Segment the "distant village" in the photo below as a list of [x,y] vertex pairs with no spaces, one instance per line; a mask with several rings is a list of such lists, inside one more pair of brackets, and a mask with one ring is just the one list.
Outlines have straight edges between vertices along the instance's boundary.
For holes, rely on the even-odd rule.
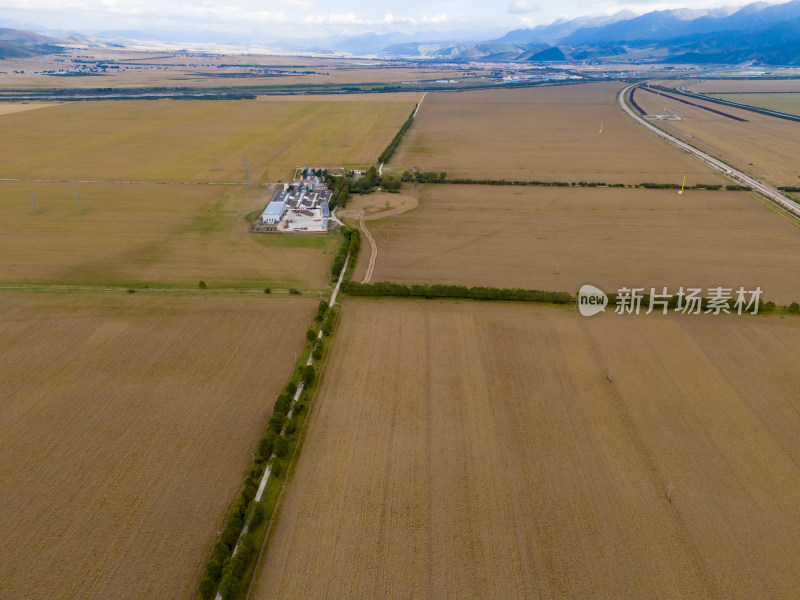
[[284,183],[271,199],[253,228],[254,232],[303,233],[327,233],[330,214],[329,205],[331,193],[326,186],[325,179],[326,169],[306,167],[296,171],[294,180],[290,183]]

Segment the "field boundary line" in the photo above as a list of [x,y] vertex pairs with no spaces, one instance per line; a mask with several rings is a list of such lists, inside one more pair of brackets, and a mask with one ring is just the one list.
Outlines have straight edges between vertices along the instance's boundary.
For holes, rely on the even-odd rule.
[[412,118],[415,118],[419,110],[419,109],[423,102],[427,94],[427,90],[426,92],[424,92],[420,100],[415,109],[414,113],[412,114]]

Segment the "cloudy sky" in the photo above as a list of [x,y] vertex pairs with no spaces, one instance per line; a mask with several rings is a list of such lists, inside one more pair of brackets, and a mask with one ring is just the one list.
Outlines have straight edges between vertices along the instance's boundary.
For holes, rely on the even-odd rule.
[[0,19],[7,24],[9,20],[34,23],[50,28],[83,31],[109,29],[151,29],[237,31],[248,34],[259,32],[269,35],[284,35],[298,26],[308,29],[323,25],[328,34],[346,34],[458,30],[506,30],[548,23],[559,18],[614,13],[625,9],[639,13],[668,8],[701,8],[744,5],[750,0],[680,0],[651,3],[634,0],[501,0],[496,4],[472,0],[392,0],[384,1],[346,0],[29,0],[0,0]]

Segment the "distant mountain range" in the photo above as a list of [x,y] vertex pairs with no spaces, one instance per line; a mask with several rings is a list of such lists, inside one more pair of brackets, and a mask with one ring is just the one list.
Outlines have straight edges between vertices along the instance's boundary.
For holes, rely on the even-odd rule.
[[[738,9],[724,8],[707,10],[685,9],[655,11],[637,16],[628,11],[602,17],[582,17],[570,20],[561,20],[534,28],[513,30],[496,39],[452,42],[430,40],[400,41],[401,35],[380,37],[369,34],[341,42],[331,40],[329,50],[372,53],[380,55],[492,61],[503,60],[544,62],[570,60],[588,61],[603,60],[638,62],[651,61],[685,63],[758,63],[774,65],[800,65],[800,0],[774,6],[760,1]],[[381,47],[380,40],[393,42]]]
[[[760,63],[772,65],[800,65],[800,0],[774,6],[759,1],[739,9],[726,8],[711,10],[684,9],[655,11],[638,16],[622,13],[598,19],[585,18],[557,21],[548,25],[512,31],[497,39],[435,48],[430,54],[437,57],[466,58],[488,60],[546,61],[573,60],[655,61],[681,63]],[[387,53],[397,53],[394,47],[382,49]]]
[[[255,34],[247,35],[214,32],[122,31],[93,32],[89,38],[106,42],[140,41],[144,40],[177,43],[257,45],[299,51],[334,52],[358,55],[456,60],[539,62],[585,61],[753,64],[778,65],[800,65],[800,0],[776,5],[759,2],[739,8],[661,10],[639,15],[626,11],[611,16],[589,17],[558,21],[533,28],[513,30],[502,35],[498,32],[453,31],[442,33],[368,33],[356,36],[335,36],[312,41],[261,39]],[[75,39],[72,32],[52,32],[36,26],[25,27],[39,33],[14,29],[0,29],[0,57],[25,56],[55,51],[53,45],[65,39]],[[0,19],[0,26],[10,24]]]
[[8,28],[0,28],[0,59],[9,58],[21,58],[44,54],[48,54],[60,51],[59,47],[54,44],[61,42],[61,40],[28,31]]

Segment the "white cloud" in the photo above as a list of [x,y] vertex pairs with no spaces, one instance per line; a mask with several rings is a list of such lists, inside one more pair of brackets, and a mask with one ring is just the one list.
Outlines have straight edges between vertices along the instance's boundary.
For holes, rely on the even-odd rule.
[[511,14],[524,14],[532,12],[539,10],[539,7],[530,3],[528,0],[513,0],[509,6],[507,12]]
[[418,19],[411,17],[400,16],[389,13],[380,18],[373,18],[373,19],[358,17],[354,12],[341,14],[335,13],[306,15],[303,19],[304,23],[316,25],[331,25],[364,26],[374,28],[378,28],[382,26],[400,25],[439,24],[447,22],[448,18],[446,13],[430,16],[425,15]]
[[447,13],[441,13],[432,17],[424,16],[422,17],[421,22],[426,23],[433,23],[431,24],[439,23],[443,23],[448,21]]

